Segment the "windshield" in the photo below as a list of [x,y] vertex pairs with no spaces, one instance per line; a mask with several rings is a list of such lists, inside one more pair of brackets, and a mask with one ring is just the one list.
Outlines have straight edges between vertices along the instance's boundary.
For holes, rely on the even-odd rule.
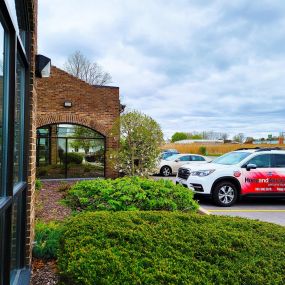
[[172,155],[166,158],[165,160],[166,160],[170,161],[171,159],[171,161],[176,159],[180,156],[176,154],[174,155]]
[[246,152],[230,152],[232,153],[228,153],[220,157],[219,157],[212,161],[212,163],[214,163],[226,165],[232,165],[237,164],[243,160],[244,159],[252,153]]

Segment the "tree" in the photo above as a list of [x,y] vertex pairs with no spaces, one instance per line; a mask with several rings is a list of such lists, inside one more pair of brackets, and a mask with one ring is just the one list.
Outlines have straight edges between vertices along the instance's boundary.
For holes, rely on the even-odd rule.
[[74,53],[70,55],[64,65],[64,70],[76,77],[92,85],[105,85],[111,82],[112,78],[110,74],[107,72],[103,71],[102,67],[98,64],[96,62],[92,62],[87,58],[79,51],[75,51]]
[[171,142],[174,142],[186,139],[188,139],[188,135],[185,133],[181,132],[177,132],[173,134],[171,138]]
[[244,141],[245,137],[243,133],[239,133],[233,137],[233,141],[241,143]]
[[137,111],[133,111],[122,115],[119,122],[116,122],[111,132],[111,136],[116,136],[116,132],[118,129],[118,123],[120,128],[120,146],[118,152],[113,151],[109,152],[108,156],[115,169],[118,170],[126,175],[135,176],[133,175],[146,176],[152,174],[155,168],[157,158],[160,152],[160,147],[163,141],[163,134],[158,123],[150,117]]
[[228,134],[226,133],[221,133],[220,139],[224,140],[224,141],[228,139]]
[[71,143],[70,141],[70,146],[75,149],[75,150],[77,153],[80,148],[84,149],[85,154],[88,154],[90,148],[94,147],[98,147],[101,141],[90,139],[91,138],[95,138],[99,135],[94,131],[92,130],[82,126],[75,126],[74,129],[74,135],[73,133],[74,141],[73,139]]

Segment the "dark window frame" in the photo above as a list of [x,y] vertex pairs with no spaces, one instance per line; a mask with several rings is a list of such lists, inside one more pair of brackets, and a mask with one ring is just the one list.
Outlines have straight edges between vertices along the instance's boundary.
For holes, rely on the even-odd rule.
[[[29,128],[29,99],[30,69],[28,57],[30,53],[30,48],[29,43],[31,39],[28,14],[28,5],[27,1],[17,1],[17,16],[20,12],[25,27],[15,27],[5,1],[0,1],[0,17],[1,23],[5,31],[5,56],[9,63],[5,62],[6,80],[7,85],[3,97],[3,109],[5,110],[3,116],[3,138],[2,142],[3,146],[2,154],[3,152],[2,186],[3,191],[0,198],[0,216],[2,223],[0,231],[1,237],[1,242],[0,247],[2,250],[0,269],[0,285],[4,285],[10,284],[11,248],[11,236],[12,208],[17,196],[19,198],[19,207],[20,211],[17,215],[16,220],[16,225],[19,230],[16,234],[17,238],[17,270],[21,272],[16,276],[20,276],[13,284],[28,284],[28,279],[22,280],[21,276],[26,276],[30,275],[21,273],[26,272],[25,255],[26,229],[26,223],[27,219],[26,214],[27,177],[28,145],[29,140],[27,131]],[[24,129],[23,132],[24,136],[21,141],[22,153],[22,181],[13,187],[14,147],[14,118],[16,87],[16,62],[19,55],[25,69],[25,84],[23,108],[24,112],[21,123]],[[26,31],[23,44],[20,34],[20,29]]]

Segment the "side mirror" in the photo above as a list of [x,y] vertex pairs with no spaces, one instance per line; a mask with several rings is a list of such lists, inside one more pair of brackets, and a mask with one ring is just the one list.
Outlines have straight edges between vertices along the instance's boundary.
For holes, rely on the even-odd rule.
[[246,170],[249,171],[252,169],[256,169],[257,167],[257,165],[255,164],[249,164],[247,165],[246,166]]
[[176,159],[175,162],[179,162],[179,159]]

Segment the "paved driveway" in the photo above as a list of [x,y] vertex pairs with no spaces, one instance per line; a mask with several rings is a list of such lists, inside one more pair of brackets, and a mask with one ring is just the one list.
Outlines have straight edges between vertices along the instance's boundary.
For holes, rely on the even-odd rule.
[[[204,199],[199,199],[199,204],[205,209],[209,211],[211,214],[220,215],[237,216],[242,217],[264,221],[279,224],[285,226],[285,199],[244,199],[240,201],[231,207],[227,208],[219,207],[213,205],[210,199]],[[175,180],[175,177],[164,178],[164,177],[155,176],[154,179],[169,179],[173,181]]]

